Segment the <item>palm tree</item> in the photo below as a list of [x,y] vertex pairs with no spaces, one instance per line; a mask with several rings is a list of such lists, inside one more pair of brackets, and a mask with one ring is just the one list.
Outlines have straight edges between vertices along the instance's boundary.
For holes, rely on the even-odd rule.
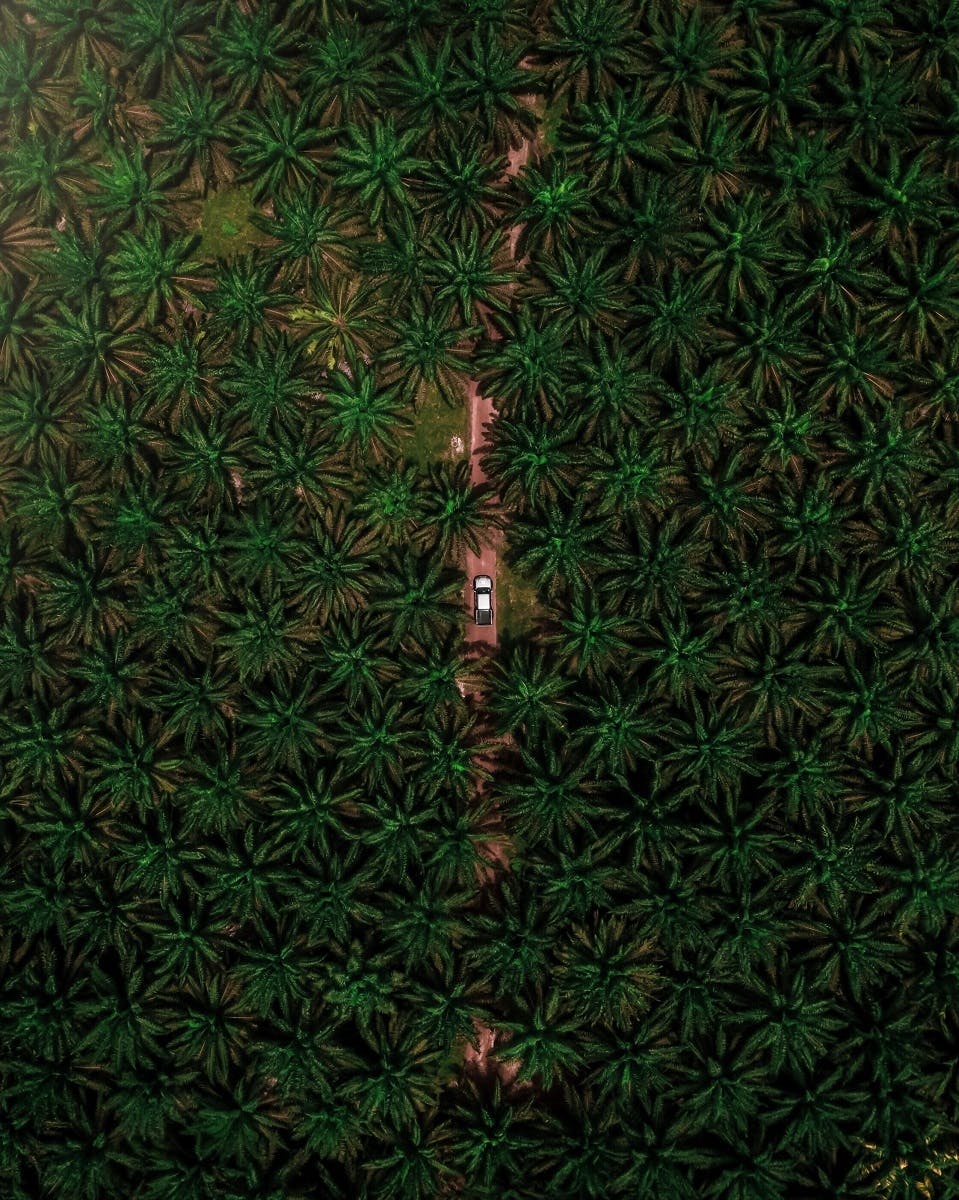
[[544,637],[545,644],[555,646],[560,659],[579,675],[585,674],[591,678],[602,678],[606,671],[636,652],[634,639],[637,629],[636,623],[619,612],[606,609],[595,593],[589,592],[583,595],[571,594],[555,601],[552,615],[559,625],[558,631]]
[[491,425],[487,443],[489,447],[481,459],[484,467],[494,481],[505,508],[522,511],[530,505],[540,509],[561,499],[570,501],[581,480],[582,454],[575,449],[581,433],[577,423],[571,418],[555,424],[543,421],[537,416],[532,419],[514,419],[499,415]]
[[224,429],[221,417],[202,422],[191,414],[186,420],[173,425],[173,435],[167,450],[166,461],[178,477],[178,491],[187,504],[197,505],[201,508],[218,510],[240,500],[236,496],[236,474],[244,462],[242,454],[249,444],[244,439],[237,445],[230,435],[229,425]]
[[516,1019],[500,1024],[514,1033],[514,1037],[502,1047],[498,1057],[505,1062],[519,1061],[518,1080],[535,1080],[544,1088],[552,1087],[553,1082],[572,1077],[582,1064],[583,1056],[579,1048],[581,1024],[561,1001],[559,992],[554,985],[546,992],[538,988],[533,996],[521,994],[518,998]]
[[238,342],[257,341],[265,337],[269,319],[280,315],[282,305],[291,303],[293,296],[274,290],[275,269],[269,264],[259,261],[254,253],[247,253],[244,257],[232,262],[220,262],[213,276],[214,286],[208,297],[209,318],[208,327],[212,333],[234,334]]
[[637,289],[638,302],[631,306],[631,316],[646,318],[646,325],[642,338],[642,346],[654,370],[673,363],[688,369],[695,365],[699,354],[712,332],[711,319],[716,315],[717,305],[710,295],[707,283],[698,276],[684,276],[677,266],[668,277]]
[[127,320],[115,325],[107,319],[103,294],[95,289],[79,311],[74,311],[61,302],[54,304],[55,311],[40,314],[38,325],[44,338],[45,354],[62,369],[64,380],[91,389],[97,397],[121,383],[131,383],[142,371],[146,354],[143,335],[135,330],[135,322]]
[[265,4],[254,9],[228,8],[212,33],[210,69],[212,77],[225,80],[231,104],[244,108],[253,100],[262,102],[285,92],[291,69],[289,55],[293,47],[293,35],[287,23],[277,17],[271,5]]
[[458,572],[450,571],[437,559],[423,559],[405,549],[389,553],[383,565],[383,585],[381,593],[370,602],[370,610],[376,614],[378,626],[386,632],[388,644],[394,649],[411,640],[425,646],[462,621],[462,580]]
[[308,633],[301,621],[289,614],[281,597],[275,589],[263,596],[252,593],[242,598],[240,612],[220,612],[219,617],[222,626],[216,644],[229,652],[235,663],[240,682],[259,681],[274,675],[284,676],[294,671],[303,660]]
[[[344,1073],[340,1088],[341,1095],[359,1108],[360,1114],[368,1117],[374,1112],[387,1121],[406,1128],[418,1121],[417,1114],[432,1105],[436,1085],[434,1081],[441,1059],[441,1052],[416,1035],[408,1020],[399,1016],[387,1018],[375,1018],[368,1028],[362,1030],[357,1049],[342,1048],[336,1059]],[[430,1194],[416,1191],[417,1196]]]
[[0,273],[9,278],[14,270],[26,275],[34,275],[42,254],[51,247],[51,234],[44,228],[34,223],[28,214],[22,212],[15,201],[0,207]]
[[357,261],[371,288],[391,302],[393,309],[425,300],[429,278],[428,267],[436,253],[428,229],[419,227],[408,209],[384,217],[373,238],[359,242],[357,246]]
[[488,491],[473,486],[470,475],[470,464],[465,459],[452,463],[434,463],[429,466],[422,504],[422,543],[433,548],[446,559],[458,561],[467,547],[475,554],[481,553],[481,533],[502,527],[503,522]]
[[830,63],[839,76],[846,75],[850,63],[857,64],[874,53],[878,62],[888,58],[890,46],[885,30],[890,25],[890,15],[883,5],[875,0],[865,0],[860,20],[850,24],[845,20],[842,10],[829,0],[816,6],[818,11],[797,13],[797,25],[814,29],[812,51],[818,59],[828,49]]
[[590,1025],[626,1031],[632,1027],[637,1017],[648,1014],[663,983],[656,944],[637,935],[621,917],[604,917],[593,922],[590,928],[577,928],[571,939],[559,947],[557,954],[557,975],[570,995],[574,1012]]
[[329,373],[323,387],[323,402],[336,446],[349,446],[356,462],[366,454],[378,459],[387,451],[396,451],[401,434],[413,426],[405,411],[397,385],[381,386],[373,369],[360,360],[352,362],[347,369],[338,368]]
[[304,39],[304,53],[296,79],[296,87],[311,118],[325,128],[368,120],[378,106],[378,94],[384,80],[383,51],[379,30],[359,23],[356,13],[337,12],[317,30]]
[[[619,264],[608,265],[606,249],[598,249],[589,254],[559,248],[556,252],[537,254],[536,281],[528,291],[531,305],[545,312],[567,339],[575,333],[583,342],[587,342],[591,332],[612,336],[627,320],[627,287],[620,282]],[[526,299],[525,288],[518,298]]]
[[560,123],[556,136],[556,145],[576,167],[585,170],[606,188],[616,189],[624,175],[629,176],[641,167],[664,167],[669,161],[671,121],[668,115],[651,111],[643,88],[636,82],[629,93],[619,85],[606,96],[599,97],[595,102],[579,106]]
[[760,743],[759,734],[755,726],[743,725],[733,720],[731,714],[717,710],[711,705],[703,706],[698,695],[693,692],[683,710],[684,715],[670,722],[672,747],[663,757],[665,763],[672,763],[708,797],[715,797],[723,789],[734,788],[741,778],[758,775],[760,769],[755,756]]
[[411,181],[414,193],[421,202],[424,217],[440,217],[454,244],[472,230],[483,233],[500,214],[503,197],[503,190],[496,185],[502,173],[502,159],[489,160],[483,143],[475,133],[467,129],[460,137],[438,145],[429,170]]
[[444,639],[436,640],[427,647],[411,647],[409,652],[403,654],[400,663],[396,665],[397,680],[396,684],[397,694],[409,698],[413,703],[420,704],[428,711],[439,710],[448,706],[457,708],[461,705],[464,694],[477,685],[477,669],[463,659],[459,638],[451,633]]
[[508,267],[502,236],[495,234],[481,238],[478,230],[474,228],[460,239],[453,240],[435,235],[435,252],[428,264],[428,273],[435,290],[433,296],[435,302],[442,305],[455,301],[458,306],[458,317],[467,325],[472,324],[476,317],[485,317],[487,310],[507,311],[509,287],[519,276]]
[[42,128],[48,133],[53,132],[53,126],[63,115],[64,83],[55,76],[51,77],[48,65],[41,54],[37,53],[36,41],[21,28],[0,49],[0,118],[7,133],[20,137],[30,128]]
[[382,1195],[410,1197],[410,1200],[426,1200],[438,1194],[438,1189],[455,1173],[446,1161],[450,1132],[445,1122],[421,1118],[411,1124],[405,1123],[401,1127],[393,1126],[386,1131],[387,1143],[382,1153],[368,1164],[371,1176]]
[[756,191],[749,191],[732,204],[727,201],[718,212],[707,210],[705,214],[707,230],[693,236],[693,244],[705,253],[700,261],[704,281],[713,285],[725,279],[727,312],[731,311],[736,301],[741,298],[755,304],[772,298],[773,286],[769,271],[777,267],[780,253],[778,248],[783,239],[781,216]]
[[107,270],[107,256],[104,244],[96,230],[91,228],[92,222],[81,220],[80,229],[72,228],[51,231],[49,235],[50,246],[42,248],[36,255],[34,269],[37,275],[36,287],[39,294],[52,296],[80,306],[95,288],[105,282]]
[[476,368],[484,395],[494,396],[498,411],[508,416],[540,410],[546,419],[550,418],[565,392],[565,367],[574,357],[556,325],[535,318],[525,306],[514,316],[497,317],[496,322],[503,335],[502,339],[481,343],[475,356]]
[[614,598],[624,615],[646,617],[656,607],[673,613],[685,606],[690,588],[701,587],[705,576],[703,569],[704,549],[701,542],[695,542],[689,536],[688,517],[675,509],[663,517],[653,514],[644,518],[627,509],[624,515],[621,547],[616,548],[597,584],[599,590]]
[[191,379],[208,387],[215,379],[223,393],[235,399],[230,413],[250,425],[258,438],[265,439],[269,430],[280,428],[300,429],[303,411],[310,393],[310,383],[303,369],[304,364],[299,348],[284,333],[249,347],[242,347],[243,353],[235,353],[228,363],[216,370],[204,371],[202,334],[187,344],[193,352]]
[[37,131],[20,138],[10,136],[2,159],[5,189],[8,199],[26,207],[32,219],[39,223],[46,223],[55,212],[72,209],[80,191],[81,177],[81,163],[71,137],[61,130],[47,135]]
[[743,1039],[721,1030],[708,1039],[706,1046],[693,1045],[689,1064],[684,1064],[680,1078],[673,1090],[677,1099],[682,1098],[684,1113],[688,1112],[689,1130],[701,1133],[708,1129],[715,1130],[728,1137],[744,1133],[758,1112],[764,1068],[757,1053],[751,1050]]
[[322,523],[314,519],[310,521],[311,535],[308,552],[303,555],[297,571],[297,602],[311,620],[327,626],[331,618],[339,618],[357,610],[361,606],[369,591],[374,541],[372,534],[363,524],[349,517],[343,508],[328,510]]
[[708,113],[694,118],[689,127],[689,140],[676,140],[675,153],[679,159],[688,163],[684,176],[692,186],[693,193],[698,195],[701,206],[738,194],[743,182],[742,170],[745,158],[745,140],[737,126],[714,100]]
[[[731,377],[725,361],[718,358],[693,372],[686,367],[679,367],[677,388],[667,385],[659,389],[670,414],[657,425],[678,439],[686,450],[693,451],[697,460],[714,461],[723,455],[723,450],[742,430],[744,423],[742,392]],[[629,429],[628,434],[637,432]]]
[[634,76],[639,64],[640,35],[636,27],[638,11],[625,0],[601,0],[598,4],[585,0],[560,0],[549,11],[549,23],[533,60],[542,70],[542,78],[553,97],[570,96],[576,101],[610,94],[617,82]]
[[564,586],[574,587],[588,585],[609,553],[610,545],[608,539],[612,526],[611,518],[589,519],[582,498],[576,498],[568,511],[549,509],[536,522],[525,518],[512,522],[513,543],[508,553],[517,569],[533,578],[541,594],[551,598]]
[[348,619],[332,620],[327,623],[317,652],[323,667],[319,685],[324,694],[341,688],[349,708],[359,711],[367,704],[383,702],[385,684],[397,682],[398,668],[392,657],[385,654],[382,636],[372,629],[363,609],[357,609],[349,614]]
[[8,275],[0,281],[0,381],[5,381],[15,366],[28,369],[36,364],[33,352],[35,341],[33,334],[37,315],[43,307],[37,297],[31,296],[30,284],[23,286],[19,280],[15,281]]
[[887,252],[894,269],[878,301],[872,308],[877,323],[886,327],[896,326],[899,332],[898,347],[899,353],[920,360],[933,350],[937,354],[947,341],[946,330],[959,313],[959,284],[947,242],[926,242],[920,253],[904,255],[894,246]]
[[769,744],[776,744],[778,731],[790,726],[790,715],[794,713],[814,722],[822,715],[823,707],[820,697],[822,687],[831,678],[831,670],[809,664],[809,651],[801,641],[788,646],[778,630],[767,627],[760,632],[744,633],[735,652],[727,655],[716,677],[721,686],[725,704],[740,706],[745,720],[752,722],[763,719]]
[[[156,341],[147,349],[143,369],[142,397],[152,418],[160,417],[173,430],[177,430],[188,416],[208,418],[213,414],[215,399],[215,343],[208,340],[203,332],[191,334],[185,331],[179,336],[168,340]],[[212,426],[209,434],[216,436]]]
[[258,693],[251,697],[251,708],[241,717],[240,726],[244,745],[254,759],[259,758],[270,768],[280,767],[300,771],[304,770],[304,764],[314,761],[317,743],[326,744],[321,717],[312,699],[309,683],[310,671],[303,678],[281,676],[278,682],[270,687],[269,697]]
[[[0,693],[5,703],[12,698],[21,698],[28,694],[49,695],[48,688],[59,676],[54,636],[44,631],[35,614],[30,612],[23,619],[11,614],[6,625],[0,633],[0,662],[3,672]],[[124,695],[129,676],[133,674],[132,664],[125,664],[127,670],[113,674],[108,682]],[[82,668],[78,665],[72,669],[83,679]],[[90,698],[97,704],[103,697],[95,695]]]
[[389,58],[391,69],[384,79],[391,105],[399,108],[414,127],[429,129],[432,142],[439,143],[447,140],[461,126],[458,94],[462,86],[462,77],[453,61],[453,44],[449,31],[435,49],[420,37],[391,52]]
[[126,149],[111,148],[106,151],[104,165],[90,167],[89,176],[95,187],[88,199],[89,205],[108,219],[108,228],[118,230],[133,224],[140,227],[149,219],[162,219],[166,205],[166,188],[174,178],[173,165],[164,165],[153,173],[148,169],[144,150],[138,147],[131,152]]
[[457,50],[454,97],[468,114],[477,113],[475,126],[495,153],[501,153],[525,139],[530,139],[536,134],[537,120],[532,111],[521,103],[517,96],[537,90],[539,85],[536,76],[518,66],[525,53],[522,45],[508,46],[498,39],[473,32],[467,47],[465,40]]
[[596,189],[583,172],[571,170],[564,154],[556,153],[547,158],[542,168],[526,166],[518,178],[514,190],[512,218],[521,227],[516,243],[515,254],[519,259],[534,249],[550,250],[559,245],[568,247],[572,240],[585,232],[594,216],[593,196]]
[[147,0],[134,10],[118,13],[114,18],[111,31],[117,43],[125,52],[124,68],[132,72],[138,87],[144,94],[149,94],[158,81],[178,83],[192,78],[199,66],[210,8],[208,3],[177,4],[172,0]]
[[565,697],[570,684],[557,672],[544,653],[535,651],[524,643],[509,646],[489,685],[490,693],[488,703],[498,734],[522,735],[523,740],[536,745],[546,730],[566,730],[567,720],[564,711],[568,702]]
[[93,6],[79,0],[40,0],[31,14],[43,33],[43,41],[55,76],[60,77],[76,72],[82,64],[90,62],[102,67],[117,66],[121,60],[121,51],[112,39],[111,16],[115,21],[118,8],[111,3]]
[[46,1155],[40,1173],[41,1187],[52,1192],[63,1191],[78,1196],[91,1197],[104,1190],[112,1190],[123,1186],[122,1180],[127,1177],[132,1164],[132,1158],[122,1151],[116,1130],[110,1136],[103,1130],[106,1123],[103,1108],[99,1107],[95,1117],[79,1111],[70,1126],[70,1133]]
[[744,48],[742,62],[743,83],[730,92],[730,112],[743,120],[743,128],[749,142],[761,150],[766,146],[773,131],[779,129],[790,132],[794,121],[800,125],[822,117],[822,108],[814,100],[817,82],[825,69],[808,37],[787,41],[783,27],[777,27],[770,43],[759,32],[754,43]]
[[392,115],[384,119],[374,118],[368,129],[352,124],[345,126],[346,145],[338,150],[336,162],[335,186],[352,190],[366,209],[370,224],[376,226],[387,212],[405,209],[409,204],[408,180],[423,165],[419,158],[410,153],[420,140],[420,131],[414,127],[398,133]]
[[221,185],[234,177],[235,169],[229,160],[229,135],[227,117],[230,106],[228,98],[215,96],[211,83],[201,86],[191,75],[184,80],[170,83],[153,106],[162,123],[150,136],[150,145],[163,149],[178,179],[185,171],[196,194],[206,197],[211,186]]
[[303,561],[306,547],[298,530],[300,514],[288,496],[284,502],[271,502],[257,496],[225,524],[225,545],[231,552],[231,558],[236,570],[236,590],[239,596],[245,596],[252,584],[261,585],[269,595],[270,608],[275,601],[284,604],[291,598],[283,590],[282,599],[279,590],[292,580]]
[[591,837],[595,836],[600,810],[601,788],[589,780],[587,768],[579,764],[572,764],[564,758],[555,737],[543,737],[539,714],[535,714],[536,724],[529,719],[523,724],[539,742],[534,748],[520,747],[522,770],[504,772],[499,770],[492,785],[494,795],[502,792],[501,801],[507,805],[519,845],[528,851],[543,846],[572,850],[574,833],[582,829]]
[[332,265],[311,281],[304,300],[290,310],[289,319],[296,332],[302,332],[304,351],[316,356],[329,372],[334,372],[338,365],[361,359],[370,361],[381,345],[385,324],[384,304],[379,291],[361,273],[336,270]]
[[714,21],[705,20],[699,8],[686,15],[673,8],[668,22],[656,16],[651,19],[652,32],[645,45],[647,87],[656,97],[657,107],[670,114],[681,110],[689,120],[704,116],[709,100],[733,74],[734,68],[730,63],[741,46],[737,25],[731,15],[722,12]]
[[124,85],[116,67],[107,68],[85,64],[80,67],[78,80],[70,101],[70,108],[73,116],[68,126],[76,141],[83,143],[94,137],[109,143],[128,140],[139,140],[155,118],[149,106],[123,103],[126,97]]
[[198,297],[196,288],[202,286],[203,266],[191,256],[200,241],[196,236],[167,238],[159,224],[152,223],[139,228],[136,232],[126,231],[120,234],[107,268],[106,281],[117,297],[132,297],[129,309],[149,324],[155,323],[161,311],[168,312],[177,304],[196,305]]
[[201,673],[195,676],[182,674],[180,669],[159,671],[157,678],[157,700],[161,709],[168,714],[169,723],[175,734],[182,737],[187,751],[191,751],[198,740],[222,743],[227,739],[230,728],[230,714],[237,698],[235,686],[231,686],[225,671],[208,662]]
[[250,452],[253,459],[246,464],[245,479],[265,497],[288,499],[291,495],[295,497],[295,503],[311,513],[319,513],[331,505],[343,502],[353,495],[357,485],[357,477],[344,453],[332,448],[330,433],[320,411],[314,411],[299,421],[293,421],[288,424],[276,423],[267,441],[255,445]]
[[265,192],[272,197],[293,195],[314,181],[320,173],[319,159],[321,142],[331,137],[331,130],[318,130],[310,124],[305,107],[298,106],[291,111],[283,101],[273,95],[262,109],[239,111],[232,122],[233,155],[241,165],[241,178],[253,178],[253,197],[260,198]]
[[[257,798],[256,777],[223,742],[207,754],[195,759],[177,795],[179,816],[185,830],[190,836],[214,833],[224,836],[232,829],[245,824],[255,811]],[[211,963],[225,951],[227,933],[217,923],[213,914],[206,911],[207,897],[200,896],[188,913],[178,913],[171,926],[154,922],[151,931],[156,947],[157,969],[184,984],[187,977],[198,979],[203,975],[203,965]]]
[[843,181],[846,170],[845,157],[840,149],[828,141],[822,129],[812,133],[801,132],[790,135],[778,131],[772,139],[768,151],[773,163],[773,176],[778,187],[788,223],[805,227],[817,223],[820,219],[819,214],[830,207],[834,198],[843,195]]
[[633,169],[616,190],[605,189],[597,194],[603,238],[611,253],[626,257],[623,281],[631,284],[640,273],[644,277],[661,277],[668,266],[677,263],[685,267],[693,262],[694,246],[691,234],[701,219],[686,188],[681,188],[657,170]]
[[406,545],[412,540],[420,524],[422,509],[422,477],[416,466],[401,460],[382,465],[372,464],[366,474],[366,490],[359,495],[356,502],[356,510],[367,522],[379,538],[388,545]]
[[660,753],[659,744],[663,736],[663,704],[654,694],[636,686],[635,682],[628,686],[611,679],[604,679],[593,692],[577,695],[574,709],[575,725],[570,744],[580,756],[580,761],[595,772],[597,768],[621,776],[627,771],[635,769],[637,763]]
[[864,289],[878,288],[882,278],[874,269],[874,255],[862,239],[855,238],[846,227],[835,231],[825,226],[818,231],[810,231],[801,238],[790,239],[783,263],[788,279],[804,286],[795,293],[796,306],[804,305],[814,298],[818,300],[822,313],[832,310],[848,321],[859,302]]
[[874,244],[890,241],[894,246],[911,243],[922,229],[940,232],[945,211],[944,181],[930,167],[926,151],[921,149],[913,153],[906,162],[896,147],[891,147],[887,158],[874,168],[861,161],[857,166],[867,189],[865,194],[851,188],[847,189],[850,198],[855,194],[857,203],[875,215],[866,227]]
[[83,427],[78,437],[78,445],[86,455],[99,462],[112,479],[149,476],[160,462],[157,452],[157,430],[147,419],[148,402],[142,398],[128,399],[121,390],[109,389],[103,398],[87,404],[83,412]]
[[478,336],[482,329],[478,326],[461,326],[451,323],[452,311],[450,306],[414,300],[408,310],[401,310],[388,326],[391,336],[377,355],[377,365],[382,369],[384,381],[395,386],[401,399],[415,408],[434,395],[452,406],[461,400],[470,340]]
[[294,190],[290,196],[274,198],[272,216],[257,211],[251,215],[251,222],[256,228],[269,235],[277,244],[266,252],[266,256],[280,268],[285,282],[306,286],[329,271],[345,273],[351,256],[353,238],[357,231],[357,222],[335,209],[329,189],[318,193],[313,186]]
[[[770,304],[760,306],[742,305],[733,323],[739,347],[731,356],[731,362],[738,364],[735,375],[742,377],[750,366],[748,386],[752,395],[760,394],[765,387],[780,387],[801,381],[803,360],[808,355],[807,342],[801,335],[807,314],[790,300],[780,302],[778,298]],[[837,358],[840,372],[845,374],[851,364],[840,354]]]

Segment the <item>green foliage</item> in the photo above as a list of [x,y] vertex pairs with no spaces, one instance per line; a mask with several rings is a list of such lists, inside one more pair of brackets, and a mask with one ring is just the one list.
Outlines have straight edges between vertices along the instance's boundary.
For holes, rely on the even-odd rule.
[[[324,0],[320,3],[19,0],[0,9],[0,1196],[104,1200],[306,1200],[313,1197],[662,1197],[666,1200],[955,1195],[959,873],[954,815],[959,742],[957,219],[959,132],[959,9],[948,0],[675,0]],[[464,556],[494,546],[498,645],[478,646],[464,609]],[[470,434],[469,402],[490,400],[493,418]]]

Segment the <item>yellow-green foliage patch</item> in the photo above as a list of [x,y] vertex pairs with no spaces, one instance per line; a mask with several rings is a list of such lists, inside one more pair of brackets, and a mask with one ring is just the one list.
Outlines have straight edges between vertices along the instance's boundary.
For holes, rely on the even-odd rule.
[[507,566],[500,555],[497,563],[496,582],[497,625],[500,633],[516,638],[523,637],[532,631],[541,611],[538,602],[535,585],[531,581]]
[[258,210],[253,201],[253,184],[243,184],[224,188],[208,198],[202,205],[200,224],[201,242],[198,250],[204,258],[229,258],[242,253],[255,246],[269,243],[271,238],[253,225],[252,217]]
[[414,427],[406,447],[406,453],[411,460],[425,467],[431,463],[444,460],[451,461],[467,457],[469,450],[469,430],[468,411],[465,396],[455,405],[448,404],[433,390],[413,413]]

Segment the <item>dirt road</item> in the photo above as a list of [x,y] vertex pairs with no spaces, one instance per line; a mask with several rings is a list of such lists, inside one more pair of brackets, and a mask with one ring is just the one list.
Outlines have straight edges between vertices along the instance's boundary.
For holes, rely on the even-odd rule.
[[[489,626],[477,626],[471,616],[467,636],[470,643],[496,647],[498,641],[497,618],[499,603],[497,584],[497,548],[503,538],[500,530],[490,530],[487,534],[488,541],[482,545],[480,555],[467,550],[465,566],[466,578],[465,589],[468,612],[473,613],[473,578],[479,574],[489,575],[493,581],[493,623]],[[496,416],[491,398],[481,395],[477,380],[470,380],[467,395],[470,416],[469,449],[472,484],[476,486],[487,483],[487,477],[481,465],[480,459],[485,449],[485,428]],[[505,173],[507,178],[515,176],[528,160],[530,145],[524,139],[519,147],[508,151],[508,163]],[[516,240],[520,231],[519,225],[510,229],[510,252],[515,256]]]
[[[495,646],[497,642],[497,616],[499,600],[497,590],[497,546],[501,536],[500,531],[488,530],[487,540],[478,555],[467,549],[465,566],[466,576],[465,590],[468,610],[473,613],[473,595],[472,582],[475,575],[488,574],[493,580],[493,624],[486,626],[477,626],[471,617],[467,636],[470,642]],[[485,448],[484,426],[494,418],[495,412],[491,399],[480,394],[477,382],[471,379],[468,388],[467,396],[470,418],[469,443],[471,482],[476,486],[486,483],[487,478],[480,461]]]

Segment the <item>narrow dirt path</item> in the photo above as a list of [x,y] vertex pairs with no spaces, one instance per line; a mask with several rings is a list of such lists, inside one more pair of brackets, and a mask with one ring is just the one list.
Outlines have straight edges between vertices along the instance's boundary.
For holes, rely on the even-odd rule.
[[[488,626],[479,626],[472,622],[469,629],[469,642],[475,644],[484,644],[495,647],[498,641],[497,620],[499,601],[497,586],[498,546],[501,540],[501,532],[497,530],[488,530],[479,555],[467,549],[465,566],[466,578],[465,585],[467,606],[471,613],[473,608],[473,578],[479,574],[489,575],[493,581],[493,623]],[[485,425],[494,419],[495,413],[491,399],[480,394],[477,380],[470,380],[467,394],[470,418],[469,441],[469,454],[471,481],[474,487],[485,484],[488,480],[480,461],[485,449]]]
[[[467,550],[465,562],[465,594],[468,611],[473,612],[473,580],[476,575],[485,574],[493,580],[493,624],[480,627],[471,621],[468,638],[471,645],[496,647],[498,643],[498,623],[497,616],[499,605],[497,572],[498,548],[502,542],[502,530],[489,530],[480,554]],[[495,418],[496,412],[491,399],[480,392],[478,381],[472,378],[468,383],[467,398],[469,410],[469,457],[472,483],[475,488],[488,482],[480,460],[486,448],[485,429]],[[529,158],[530,142],[524,138],[519,147],[508,151],[508,163],[505,173],[506,178],[516,177]],[[518,225],[511,228],[509,237],[510,253],[515,257],[516,244],[520,229]]]
[[[467,550],[465,591],[469,612],[473,611],[472,581],[476,574],[488,574],[493,580],[493,625],[486,627],[477,626],[471,619],[468,636],[468,656],[492,652],[498,644],[497,615],[499,606],[497,570],[498,550],[504,536],[503,530],[488,530],[479,555]],[[496,1053],[497,1045],[510,1039],[510,1034],[493,1028],[478,1020],[474,1020],[477,1043],[465,1046],[463,1070],[479,1080],[496,1076],[502,1086],[521,1093],[532,1088],[530,1083],[517,1084],[515,1078],[521,1066],[519,1060],[503,1063]],[[486,447],[486,430],[497,414],[492,400],[481,393],[477,379],[468,383],[470,478],[474,487],[486,484],[488,479],[480,461]],[[494,805],[493,819],[498,832],[477,846],[483,862],[476,864],[477,883],[480,888],[492,884],[500,874],[509,870],[511,849],[501,813]],[[505,178],[515,177],[529,159],[530,142],[524,139],[518,148],[509,150]],[[514,260],[520,224],[510,228],[509,239],[510,253]],[[485,769],[495,768],[495,753],[481,763]],[[482,796],[486,782],[480,776],[476,783],[477,797]]]

